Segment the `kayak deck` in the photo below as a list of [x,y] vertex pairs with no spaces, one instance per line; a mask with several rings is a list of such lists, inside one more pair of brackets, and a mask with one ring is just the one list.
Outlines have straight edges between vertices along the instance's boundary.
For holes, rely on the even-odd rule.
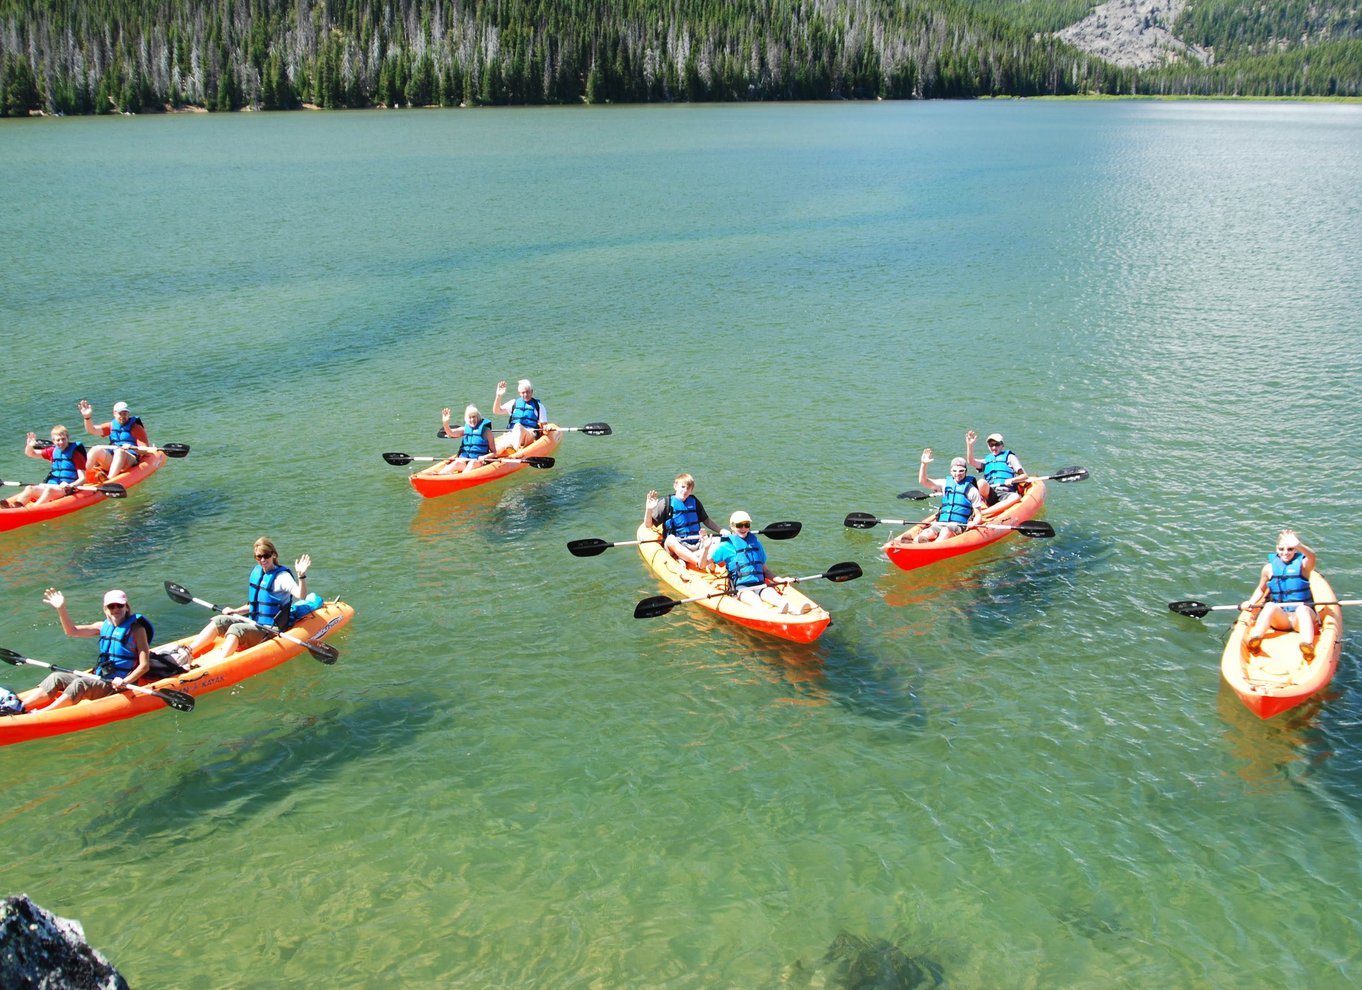
[[[0,746],[87,729],[165,708],[166,702],[153,696],[125,691],[114,695],[81,702],[48,712],[27,712],[18,715],[0,716]],[[154,681],[143,681],[140,686],[157,689],[173,689],[197,696],[231,686],[249,677],[277,666],[305,651],[304,647],[281,638],[274,638],[224,658],[199,659],[197,666],[182,674]],[[285,634],[300,640],[318,641],[350,620],[354,614],[353,608],[341,601],[327,604],[302,619]],[[36,693],[36,688],[20,695],[27,703]],[[191,636],[174,642],[187,647],[195,637]]]
[[[457,454],[428,468],[412,474],[409,479],[413,488],[425,498],[440,497],[490,482],[509,475],[524,468],[525,464],[498,461],[472,468],[457,474],[436,474],[437,470],[457,459]],[[514,457],[548,456],[562,443],[563,431],[549,430],[531,444],[502,456]]]
[[[810,643],[819,637],[831,622],[831,615],[791,584],[779,589],[783,599],[796,611],[807,602],[813,608],[804,614],[784,613],[767,604],[751,605],[730,594],[725,594],[693,603],[738,624],[765,634],[800,643]],[[691,569],[661,547],[659,530],[645,524],[639,527],[636,538],[640,541],[638,548],[647,568],[678,598],[692,598],[728,590],[727,576]]]
[[[1306,662],[1301,652],[1299,634],[1290,630],[1270,630],[1261,643],[1262,656],[1251,656],[1245,642],[1258,613],[1254,610],[1241,612],[1232,629],[1222,654],[1221,671],[1223,679],[1245,705],[1260,718],[1267,719],[1295,707],[1326,687],[1335,675],[1339,661],[1343,630],[1341,608],[1336,605],[1316,607],[1320,621],[1314,660]],[[1317,602],[1337,600],[1333,589],[1318,570],[1313,570],[1310,581],[1312,598]]]
[[[11,530],[27,525],[59,517],[104,500],[108,497],[94,490],[74,492],[41,504],[33,504],[12,508],[0,507],[0,532]],[[159,470],[166,462],[167,456],[163,451],[145,451],[138,463],[131,468],[107,480],[127,488],[131,488]]]
[[[911,570],[976,550],[994,543],[1010,534],[1013,530],[976,527],[939,541],[917,544],[912,539],[936,518],[933,514],[885,544],[883,549],[889,560],[902,570]],[[1043,507],[1046,491],[1044,481],[1021,482],[1018,486],[1023,498],[999,510],[995,507],[987,508],[982,515],[982,522],[1013,526],[1033,519]]]

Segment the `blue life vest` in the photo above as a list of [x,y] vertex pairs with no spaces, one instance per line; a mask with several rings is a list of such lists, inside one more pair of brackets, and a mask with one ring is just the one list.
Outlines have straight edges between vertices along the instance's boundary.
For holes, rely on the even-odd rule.
[[490,453],[491,449],[491,443],[489,434],[491,425],[490,421],[484,418],[473,428],[464,423],[461,445],[457,456],[461,458],[474,459]]
[[248,617],[251,621],[264,625],[274,625],[282,631],[288,629],[291,623],[290,610],[293,599],[290,593],[271,589],[275,578],[280,573],[293,573],[287,566],[279,565],[266,572],[258,563],[252,570],[249,581]]
[[724,539],[714,557],[715,561],[726,565],[730,583],[737,588],[757,586],[764,583],[764,567],[766,556],[764,550],[755,536],[749,533],[745,538],[733,532]]
[[76,454],[85,455],[85,448],[81,443],[68,443],[64,451],[58,449],[55,445],[51,448],[52,456],[51,461],[52,467],[44,483],[57,484],[75,484],[81,480],[81,471],[75,463]]
[[116,415],[111,422],[109,438],[111,444],[123,447],[134,447],[138,446],[138,441],[134,436],[132,431],[134,427],[141,424],[140,418],[130,416],[126,424],[120,423]]
[[532,430],[537,430],[540,422],[540,404],[538,400],[532,398],[527,401],[518,396],[510,413],[510,417],[508,421],[508,427],[520,425]]
[[996,453],[991,453],[982,460],[982,472],[985,479],[992,488],[1007,488],[1010,492],[1014,487],[1007,484],[1016,476],[1007,459],[1012,456],[1012,451],[1005,449]]
[[700,534],[701,526],[698,514],[698,503],[694,495],[682,500],[673,495],[669,497],[670,513],[663,523],[664,535],[674,535],[684,540],[696,537]]
[[104,678],[125,677],[136,668],[138,660],[132,634],[138,623],[145,623],[148,647],[155,633],[152,624],[141,614],[125,614],[124,623],[116,625],[106,618],[99,629],[99,659],[94,671],[97,675]]
[[1302,603],[1313,606],[1313,600],[1308,579],[1302,576],[1304,556],[1298,553],[1286,564],[1275,553],[1268,556],[1271,569],[1271,575],[1268,582],[1269,600],[1284,604],[1289,603],[1288,611],[1294,610],[1295,604]]
[[968,476],[958,484],[952,478],[944,483],[942,493],[942,504],[937,516],[938,521],[947,523],[966,524],[973,513],[973,506],[969,497],[970,490],[976,488],[976,483],[973,477]]

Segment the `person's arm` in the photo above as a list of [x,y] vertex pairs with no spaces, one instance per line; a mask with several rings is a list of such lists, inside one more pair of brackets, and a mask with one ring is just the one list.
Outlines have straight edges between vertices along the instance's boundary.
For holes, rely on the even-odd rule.
[[975,470],[981,470],[983,466],[982,462],[978,461],[973,452],[974,444],[977,439],[976,431],[970,430],[966,434],[966,440],[965,457],[968,464]]
[[300,600],[307,597],[307,575],[311,565],[311,559],[309,554],[305,553],[295,560],[294,569],[296,576],[296,581],[290,580],[294,587],[287,589],[295,599]]
[[1246,611],[1266,601],[1268,585],[1271,574],[1271,567],[1269,563],[1263,567],[1260,576],[1260,580],[1248,599],[1241,604],[1241,609]]
[[47,588],[42,598],[44,602],[57,610],[64,634],[74,637],[93,637],[99,634],[101,624],[86,624],[76,625],[72,620],[67,609],[63,593],[55,588]]
[[33,458],[50,460],[50,455],[44,451],[37,450],[34,446],[37,440],[36,433],[29,431],[26,436],[26,440],[24,450],[25,455]]
[[493,410],[505,414],[509,414],[514,406],[514,399],[503,403],[503,397],[507,391],[508,383],[504,380],[497,383],[493,406]]
[[931,448],[925,448],[921,456],[918,483],[922,486],[934,492],[941,491],[942,486],[927,477],[927,465],[933,461]]
[[120,688],[129,683],[136,683],[149,670],[149,644],[144,624],[139,621],[134,627],[132,633],[133,646],[138,658],[136,667],[124,677],[116,677],[111,679],[110,683],[116,688]]
[[1009,455],[1008,462],[1009,467],[1014,473],[1013,482],[1025,480],[1029,477],[1014,452]]
[[144,424],[139,420],[133,428],[132,431],[133,436],[139,445],[144,446],[151,446]]
[[98,426],[92,422],[92,408],[90,404],[87,400],[82,399],[78,403],[78,411],[82,417],[85,428],[90,435],[101,436],[108,435],[109,429],[107,426]]
[[487,463],[498,457],[495,447],[495,439],[492,433],[492,427],[490,419],[483,419],[477,431],[484,435],[488,449],[488,453],[480,456],[477,460],[483,463]]
[[1308,580],[1313,570],[1316,560],[1315,552],[1302,542],[1298,543],[1298,549],[1303,558],[1301,571],[1302,577]]
[[654,526],[659,524],[661,520],[654,517],[656,513],[660,513],[660,502],[657,490],[650,490],[645,498],[644,525]]
[[985,507],[984,501],[981,493],[977,485],[970,487],[969,494],[969,498],[972,508],[971,516],[967,524],[969,526],[974,526],[978,524],[982,521],[982,514]]

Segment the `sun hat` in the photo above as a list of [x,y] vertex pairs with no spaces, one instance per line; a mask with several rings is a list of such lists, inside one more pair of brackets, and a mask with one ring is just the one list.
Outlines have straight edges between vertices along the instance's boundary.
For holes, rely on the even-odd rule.
[[742,510],[737,510],[731,514],[729,522],[731,527],[741,523],[751,523],[751,518],[749,514]]
[[115,414],[129,411],[128,403],[121,401],[115,403],[112,410]]
[[103,599],[103,604],[106,606],[113,604],[119,604],[128,605],[128,598],[125,591],[115,589],[107,592]]

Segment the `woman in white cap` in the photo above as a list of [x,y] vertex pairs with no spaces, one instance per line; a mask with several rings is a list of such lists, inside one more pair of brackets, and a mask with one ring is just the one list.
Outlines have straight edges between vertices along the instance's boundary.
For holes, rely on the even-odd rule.
[[496,442],[496,453],[500,454],[527,446],[539,437],[548,421],[546,407],[534,395],[532,383],[526,378],[517,383],[517,398],[502,402],[508,386],[507,381],[500,381],[496,387],[493,412],[509,415],[508,430]]
[[95,699],[116,693],[128,683],[134,683],[147,672],[150,660],[149,652],[154,630],[146,616],[131,611],[126,593],[121,590],[109,590],[103,598],[105,618],[99,623],[74,625],[67,610],[63,593],[53,587],[44,591],[43,602],[57,609],[65,635],[77,637],[99,637],[99,658],[93,670],[94,675],[55,671],[42,681],[35,693],[26,699],[28,711],[62,708],[84,699]]
[[739,510],[731,514],[729,524],[731,531],[725,530],[712,554],[713,565],[726,569],[735,597],[750,604],[764,603],[783,613],[796,612],[800,615],[813,609],[812,603],[805,601],[798,610],[791,609],[788,599],[781,595],[775,586],[779,583],[788,583],[788,579],[776,577],[767,566],[764,548],[751,530],[751,518],[747,512]]
[[1254,593],[1241,606],[1245,611],[1262,605],[1245,643],[1250,655],[1260,655],[1262,640],[1269,629],[1295,630],[1299,633],[1301,655],[1307,661],[1313,660],[1318,622],[1310,589],[1310,579],[1316,560],[1315,553],[1301,541],[1292,529],[1284,529],[1279,535],[1274,553],[1269,555]]
[[139,447],[151,446],[142,420],[132,414],[127,403],[120,401],[113,405],[111,421],[95,425],[92,420],[92,405],[83,399],[78,402],[78,410],[82,416],[86,430],[93,435],[110,437],[110,443],[92,448],[90,452],[90,466],[105,472],[105,478],[112,478],[136,465],[140,458]]
[[934,480],[927,477],[927,465],[933,461],[931,448],[925,448],[921,456],[918,484],[942,495],[942,503],[935,520],[922,528],[914,538],[915,543],[933,542],[957,535],[978,522],[984,505],[982,495],[975,478],[968,476],[968,464],[964,458],[958,457],[951,462],[951,478]]
[[978,435],[972,429],[966,433],[966,460],[970,467],[981,471],[983,476],[979,481],[979,488],[987,506],[1003,506],[1021,499],[1021,495],[1016,486],[1018,482],[1026,479],[1027,475],[1015,453],[1004,446],[1004,439],[1002,433],[992,433],[985,439],[990,453],[981,461],[976,459],[972,450]]
[[469,404],[465,410],[463,423],[456,427],[451,425],[452,410],[447,407],[442,410],[442,425],[446,437],[461,439],[459,451],[454,459],[433,469],[432,474],[451,474],[460,473],[470,468],[487,462],[494,457],[491,420],[483,418],[475,405]]

